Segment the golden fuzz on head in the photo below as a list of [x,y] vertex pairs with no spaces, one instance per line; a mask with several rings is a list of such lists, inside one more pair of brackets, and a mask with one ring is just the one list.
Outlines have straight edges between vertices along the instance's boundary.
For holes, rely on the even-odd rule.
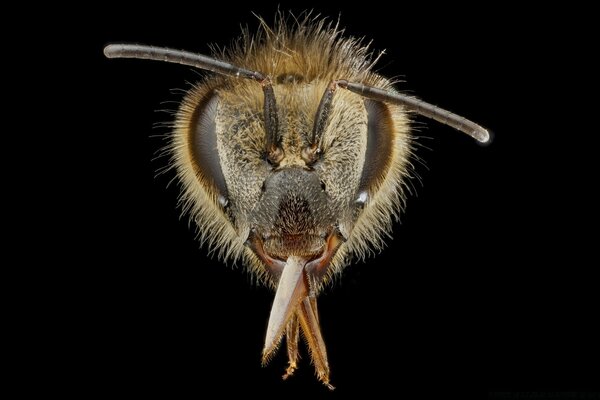
[[270,27],[264,20],[260,18],[260,27],[256,33],[251,33],[248,28],[243,29],[242,36],[228,48],[215,55],[235,64],[275,77],[284,73],[301,76],[307,82],[319,79],[330,81],[344,76],[346,79],[380,86],[388,81],[370,72],[374,61],[368,45],[364,45],[362,39],[342,36],[344,32],[337,23],[309,14],[300,19],[283,13],[278,13],[275,18],[274,26]]

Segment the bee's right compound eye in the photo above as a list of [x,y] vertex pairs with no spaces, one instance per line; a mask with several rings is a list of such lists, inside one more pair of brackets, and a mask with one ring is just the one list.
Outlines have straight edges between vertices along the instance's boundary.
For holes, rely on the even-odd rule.
[[190,121],[189,130],[189,141],[190,151],[192,158],[193,167],[200,182],[210,193],[215,193],[221,206],[226,207],[228,203],[228,194],[225,179],[222,171],[220,158],[217,146],[216,119],[217,108],[219,101],[219,97],[213,93],[208,93],[198,105],[194,112]]

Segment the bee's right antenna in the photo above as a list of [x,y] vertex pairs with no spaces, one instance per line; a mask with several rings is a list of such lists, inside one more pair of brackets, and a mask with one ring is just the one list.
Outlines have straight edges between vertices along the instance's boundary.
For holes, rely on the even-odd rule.
[[136,44],[109,44],[104,49],[104,53],[107,58],[128,58],[145,59],[186,65],[201,69],[206,70],[233,77],[240,77],[255,80],[262,85],[265,99],[264,104],[264,110],[266,137],[266,146],[265,150],[268,160],[273,164],[278,164],[283,155],[281,147],[281,139],[279,132],[276,103],[270,78],[259,72],[246,69],[227,62],[222,61],[203,55],[180,50]]
[[482,143],[488,143],[490,139],[490,134],[485,128],[467,119],[456,114],[438,107],[426,102],[413,97],[357,83],[349,82],[345,80],[339,80],[334,82],[339,86],[365,97],[384,102],[400,105],[411,111],[449,126],[470,136]]

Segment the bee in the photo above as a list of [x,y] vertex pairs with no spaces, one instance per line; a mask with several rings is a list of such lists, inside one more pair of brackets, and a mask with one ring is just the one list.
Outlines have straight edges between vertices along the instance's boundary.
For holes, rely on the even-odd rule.
[[262,356],[263,365],[270,361],[285,336],[289,362],[283,378],[288,379],[298,367],[298,337],[303,334],[319,380],[331,390],[330,371],[325,343],[320,328],[317,298],[321,291],[352,259],[364,257],[369,250],[383,246],[383,239],[391,230],[393,220],[403,211],[415,142],[410,130],[411,117],[418,115],[438,121],[485,143],[491,137],[486,129],[467,119],[394,89],[392,81],[374,72],[373,67],[377,60],[360,39],[344,36],[337,26],[323,19],[309,18],[288,23],[280,14],[272,28],[262,21],[258,33],[252,35],[246,30],[238,42],[214,57],[178,50],[135,44],[110,44],[104,48],[105,57],[146,59],[186,65],[210,72],[187,93],[178,110],[170,140],[170,166],[175,169],[182,186],[181,201],[184,210],[199,228],[200,238],[223,259],[243,262],[259,280],[276,291],[270,314]]

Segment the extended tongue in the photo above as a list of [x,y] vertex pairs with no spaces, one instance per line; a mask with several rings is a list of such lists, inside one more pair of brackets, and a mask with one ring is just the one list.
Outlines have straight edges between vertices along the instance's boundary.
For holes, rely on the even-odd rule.
[[281,341],[286,325],[302,300],[308,295],[308,289],[304,270],[307,260],[301,257],[295,256],[289,256],[281,274],[269,319],[262,360],[265,364],[278,347]]

